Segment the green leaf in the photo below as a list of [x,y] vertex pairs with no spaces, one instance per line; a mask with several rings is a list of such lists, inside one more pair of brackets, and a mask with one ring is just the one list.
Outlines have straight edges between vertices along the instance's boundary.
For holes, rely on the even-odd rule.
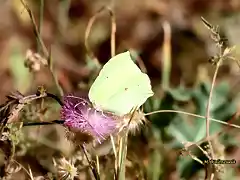
[[13,87],[22,93],[24,93],[30,88],[31,84],[31,79],[32,75],[29,71],[29,69],[24,66],[24,60],[25,58],[22,53],[20,47],[14,44],[11,55],[10,54],[10,59],[9,63],[11,72],[13,76],[14,84],[15,87]]
[[178,116],[177,115],[174,119],[174,120],[170,125],[168,129],[168,132],[175,137],[178,141],[179,142],[186,142],[193,141],[194,135],[193,133],[192,135],[192,132],[191,127],[183,120],[185,119],[183,119]]
[[175,89],[169,88],[167,89],[167,93],[169,93],[175,100],[180,101],[189,101],[191,98],[191,90],[189,90],[183,87],[184,86],[179,86],[179,87]]

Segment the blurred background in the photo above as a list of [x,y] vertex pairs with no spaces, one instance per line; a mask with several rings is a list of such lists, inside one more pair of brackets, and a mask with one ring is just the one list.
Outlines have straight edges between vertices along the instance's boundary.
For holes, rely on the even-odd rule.
[[[115,16],[116,30],[116,54],[129,49],[135,50],[139,56],[136,61],[145,68],[151,80],[155,96],[149,99],[144,106],[144,112],[151,112],[157,110],[172,109],[195,113],[204,116],[206,112],[206,108],[215,66],[209,63],[209,59],[218,53],[216,45],[210,36],[210,32],[202,22],[201,16],[208,20],[212,25],[219,25],[222,36],[228,39],[227,45],[232,48],[235,44],[236,48],[232,56],[236,60],[226,59],[220,68],[212,101],[211,116],[222,121],[230,121],[238,125],[239,92],[240,84],[239,67],[237,63],[240,53],[239,45],[240,39],[240,0],[217,1],[197,0],[111,0],[25,0],[33,14],[37,25],[41,24],[40,33],[41,37],[52,57],[53,70],[64,93],[73,93],[86,94],[95,75],[94,70],[93,55],[103,65],[111,58],[111,17],[106,9],[99,12],[104,6],[110,8]],[[126,179],[176,180],[181,179],[204,179],[205,172],[203,166],[187,154],[180,157],[180,152],[184,146],[183,142],[197,142],[205,137],[205,120],[200,118],[191,118],[173,113],[161,113],[147,117],[149,121],[137,134],[129,137]],[[29,50],[44,57],[39,47],[30,17],[20,0],[0,0],[0,104],[4,103],[7,95],[16,90],[25,95],[34,94],[38,86],[42,85],[51,93],[59,95],[58,89],[50,70],[42,62],[35,66],[27,65]],[[64,127],[56,126],[25,127],[18,131],[11,132],[11,140],[16,144],[14,158],[17,162],[11,168],[10,179],[31,179],[19,163],[29,170],[28,164],[35,179],[50,179],[55,174],[59,174],[61,169],[60,165],[69,162],[72,158],[80,174],[74,179],[92,179],[86,163],[79,149],[75,148],[76,144],[67,140]],[[237,164],[220,167],[218,179],[238,179],[240,154],[239,143],[239,130],[235,128],[225,131],[220,123],[211,123],[211,133],[223,131],[214,141],[217,157],[227,159],[236,159]],[[24,108],[19,117],[20,121],[48,121],[60,118],[59,113],[60,105],[51,101],[39,101]],[[89,150],[90,154],[98,153],[100,164],[101,179],[113,179],[114,162],[109,143]],[[95,14],[99,14],[91,28],[87,42],[91,53],[87,52],[85,35],[89,21]],[[192,154],[202,160],[207,159],[197,147],[191,149]],[[3,165],[6,151],[11,151],[7,145],[2,146],[1,160]],[[53,157],[58,165],[54,165]]]

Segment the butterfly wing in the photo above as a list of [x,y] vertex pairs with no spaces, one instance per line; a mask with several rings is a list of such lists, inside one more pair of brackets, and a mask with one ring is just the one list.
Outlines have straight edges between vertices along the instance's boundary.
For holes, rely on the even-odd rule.
[[153,93],[151,89],[150,81],[147,75],[145,74],[140,74],[142,75],[137,75],[133,78],[129,79],[118,89],[113,96],[111,96],[106,104],[102,104],[102,108],[114,112],[119,115],[124,115],[130,112],[135,107],[139,108],[149,97],[153,95]]
[[111,111],[119,115],[123,115],[129,113],[132,108],[141,106],[145,102],[147,98],[153,95],[153,93],[151,89],[150,80],[148,76],[142,72],[132,60],[129,51],[119,54],[108,61],[104,66],[100,72],[98,76],[91,87],[89,93],[89,99],[96,107],[104,110]]

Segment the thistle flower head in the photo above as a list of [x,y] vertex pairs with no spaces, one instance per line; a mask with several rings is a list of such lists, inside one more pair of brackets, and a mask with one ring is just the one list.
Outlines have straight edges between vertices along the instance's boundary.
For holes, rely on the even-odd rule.
[[115,132],[117,124],[113,115],[97,110],[91,106],[91,103],[87,100],[76,96],[68,95],[64,97],[64,104],[61,110],[62,119],[65,120],[64,125],[70,128],[73,128],[78,130],[91,136],[99,142],[99,143],[107,137]]

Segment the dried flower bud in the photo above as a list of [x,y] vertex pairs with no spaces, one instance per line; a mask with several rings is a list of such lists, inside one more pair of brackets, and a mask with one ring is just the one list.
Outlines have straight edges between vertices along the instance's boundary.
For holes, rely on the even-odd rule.
[[77,177],[78,173],[77,169],[74,164],[74,161],[72,160],[67,160],[64,158],[62,158],[57,160],[53,159],[54,166],[57,168],[57,172],[60,179],[74,179],[74,177]]
[[40,70],[41,64],[45,66],[49,65],[48,64],[47,60],[39,55],[38,53],[34,53],[30,50],[27,50],[26,55],[25,65],[28,69],[29,68],[30,71],[34,71],[35,72]]
[[147,124],[147,120],[144,116],[144,113],[142,111],[138,110],[134,112],[133,113],[133,114],[131,113],[124,116],[123,117],[119,117],[118,120],[119,124],[118,122],[118,131],[121,132],[124,128],[128,128],[129,132],[133,134],[135,134],[140,130],[141,126],[145,124],[146,122]]

